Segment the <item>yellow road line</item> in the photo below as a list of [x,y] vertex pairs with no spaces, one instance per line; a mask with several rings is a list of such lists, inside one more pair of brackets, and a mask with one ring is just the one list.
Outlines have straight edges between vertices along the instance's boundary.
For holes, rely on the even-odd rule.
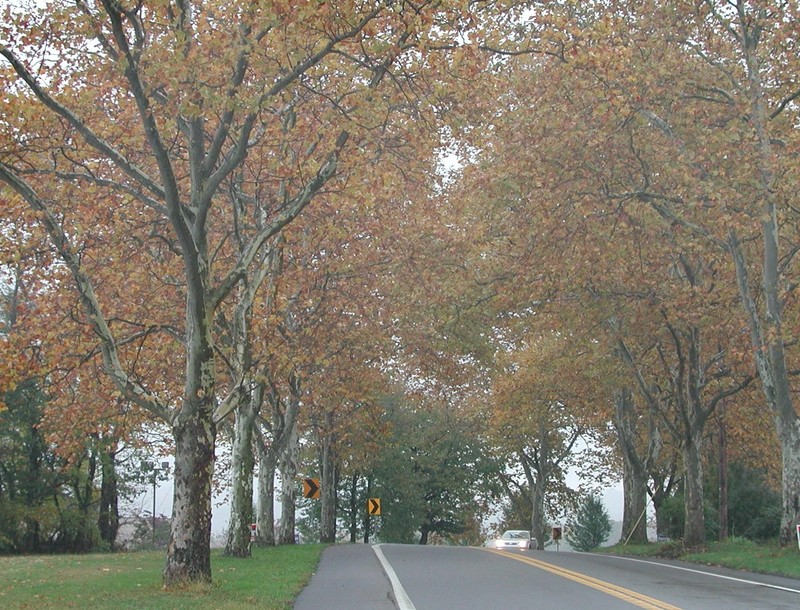
[[576,572],[525,556],[496,550],[484,549],[489,552],[523,562],[556,575],[563,577],[598,590],[623,600],[641,608],[649,610],[682,610],[675,606],[622,587]]

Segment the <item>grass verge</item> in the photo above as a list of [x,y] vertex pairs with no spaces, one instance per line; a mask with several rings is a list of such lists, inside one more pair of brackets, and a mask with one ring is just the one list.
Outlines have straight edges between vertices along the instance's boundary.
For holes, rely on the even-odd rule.
[[741,538],[733,538],[723,543],[716,542],[710,543],[703,549],[683,549],[680,543],[671,542],[640,545],[618,545],[601,549],[602,553],[632,556],[642,556],[679,559],[685,561],[700,564],[718,566],[758,573],[769,574],[800,578],[800,551],[795,544],[782,548],[776,543],[760,544]]
[[213,584],[206,586],[195,586],[175,591],[165,591],[162,587],[161,573],[165,560],[164,552],[150,552],[49,556],[0,557],[0,607],[5,609],[34,608],[103,608],[147,610],[170,609],[212,610],[244,607],[283,610],[291,608],[294,599],[310,578],[318,563],[324,545],[289,545],[269,548],[255,548],[251,559],[224,558],[219,550],[212,553]]

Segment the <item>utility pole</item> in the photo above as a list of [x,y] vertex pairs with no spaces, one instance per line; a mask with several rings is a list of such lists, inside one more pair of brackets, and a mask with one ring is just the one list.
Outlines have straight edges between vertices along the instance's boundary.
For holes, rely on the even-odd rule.
[[151,522],[152,534],[152,540],[153,548],[156,548],[156,502],[157,482],[158,472],[169,472],[169,461],[162,461],[160,467],[149,462],[144,462],[147,468],[152,467],[153,472],[152,475],[152,484],[153,490]]

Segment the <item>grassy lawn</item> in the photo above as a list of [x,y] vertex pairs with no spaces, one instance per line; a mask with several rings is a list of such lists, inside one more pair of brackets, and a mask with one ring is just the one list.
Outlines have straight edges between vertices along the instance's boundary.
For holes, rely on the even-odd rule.
[[724,543],[710,543],[705,549],[686,552],[676,543],[664,543],[641,545],[615,546],[601,549],[601,552],[620,555],[676,558],[685,561],[701,564],[726,567],[760,573],[771,574],[800,578],[800,551],[796,544],[783,548],[776,544],[757,544],[749,540],[737,538]]
[[149,610],[154,609],[230,609],[246,607],[270,609],[288,609],[317,566],[324,545],[290,545],[278,547],[254,549],[252,559],[235,559],[223,557],[219,551],[212,553],[213,585],[198,586],[179,591],[163,591],[161,573],[165,560],[164,551],[152,552],[51,556],[0,557],[0,608],[101,608]]

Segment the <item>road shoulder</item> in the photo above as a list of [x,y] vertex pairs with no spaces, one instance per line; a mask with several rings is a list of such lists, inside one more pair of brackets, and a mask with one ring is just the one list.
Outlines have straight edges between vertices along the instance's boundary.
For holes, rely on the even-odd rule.
[[394,609],[395,606],[389,595],[391,584],[370,544],[341,544],[328,547],[323,551],[320,563],[310,581],[297,598],[293,606],[295,610],[318,610],[322,608],[329,610],[350,610],[354,608]]

